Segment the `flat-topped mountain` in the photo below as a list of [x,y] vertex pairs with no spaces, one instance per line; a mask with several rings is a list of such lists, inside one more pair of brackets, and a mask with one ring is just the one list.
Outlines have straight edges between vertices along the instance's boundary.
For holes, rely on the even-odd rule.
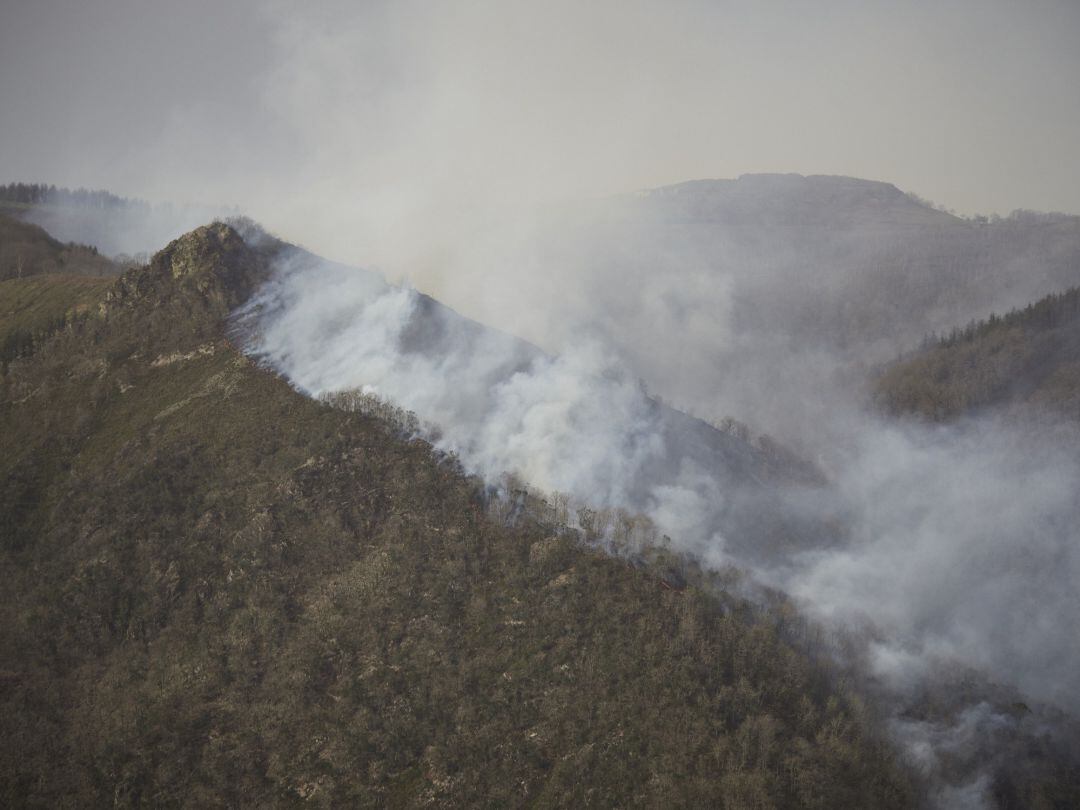
[[713,222],[727,225],[847,227],[854,225],[871,228],[948,226],[959,222],[958,218],[919,201],[889,183],[842,176],[785,174],[747,174],[735,179],[706,179],[689,181],[644,192],[641,197],[662,206],[674,222]]

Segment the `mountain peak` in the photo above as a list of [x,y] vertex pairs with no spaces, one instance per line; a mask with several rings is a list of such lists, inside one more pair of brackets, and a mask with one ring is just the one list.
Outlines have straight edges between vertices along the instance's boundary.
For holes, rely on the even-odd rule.
[[197,228],[175,240],[154,256],[150,266],[154,273],[160,275],[168,274],[183,287],[192,286],[201,293],[208,294],[212,291],[222,295],[230,308],[238,305],[248,298],[257,283],[264,275],[264,268],[259,267],[258,256],[234,228],[220,221]]
[[248,299],[255,288],[267,275],[267,261],[263,251],[250,245],[233,227],[223,222],[215,222],[195,229],[171,242],[154,256],[148,265],[130,270],[121,277],[102,305],[104,315],[145,302],[157,307],[176,297],[192,298],[208,305],[223,317],[231,310]]

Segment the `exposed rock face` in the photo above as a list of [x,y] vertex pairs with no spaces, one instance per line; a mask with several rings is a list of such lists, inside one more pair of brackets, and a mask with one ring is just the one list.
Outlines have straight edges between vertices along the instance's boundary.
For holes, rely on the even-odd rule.
[[199,228],[172,242],[153,257],[149,265],[131,270],[124,274],[102,304],[102,313],[107,315],[119,309],[129,308],[139,302],[147,302],[152,306],[161,306],[178,297],[195,297],[223,316],[246,300],[269,272],[269,256],[247,244],[233,228],[220,221]]

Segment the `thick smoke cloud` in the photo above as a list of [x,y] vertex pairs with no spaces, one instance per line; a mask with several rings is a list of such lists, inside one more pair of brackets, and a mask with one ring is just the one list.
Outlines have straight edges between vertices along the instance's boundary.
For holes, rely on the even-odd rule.
[[[600,344],[585,339],[574,352],[551,357],[527,343],[468,321],[408,287],[391,286],[374,273],[317,261],[300,252],[280,263],[276,277],[236,316],[241,330],[249,334],[249,350],[288,377],[297,387],[313,396],[357,388],[418,413],[440,449],[457,454],[468,469],[496,482],[503,473],[512,473],[546,492],[573,494],[593,507],[648,513],[662,530],[687,538],[687,543],[713,539],[703,525],[724,500],[713,477],[696,468],[693,459],[671,458],[671,414],[648,397],[639,382],[619,368]],[[721,541],[708,550],[714,562],[723,556]]]
[[1076,542],[1080,477],[1075,435],[1049,437],[989,420],[957,429],[903,428],[866,423],[857,428],[858,449],[836,484],[853,513],[853,534],[846,548],[797,555],[784,585],[817,616],[850,624],[868,621],[888,640],[875,650],[872,665],[902,691],[915,688],[935,661],[956,659],[1017,686],[1028,696],[1080,712],[1073,681],[1080,664],[1080,648],[1070,630],[1080,618],[1080,595],[1075,588],[1080,574],[1080,547]]
[[414,411],[437,429],[437,445],[458,454],[467,468],[494,481],[508,471],[544,490],[570,493],[598,507],[618,507],[646,514],[681,549],[711,565],[735,563],[750,568],[761,581],[792,593],[810,614],[834,626],[866,628],[878,639],[871,648],[870,667],[898,695],[914,690],[943,662],[954,661],[1016,686],[1029,698],[1080,712],[1071,681],[1080,661],[1072,629],[1080,622],[1080,550],[1075,541],[1080,471],[1070,429],[1048,435],[990,419],[950,428],[889,425],[851,408],[838,413],[848,437],[842,467],[827,489],[804,503],[794,488],[779,508],[795,511],[796,523],[823,502],[847,529],[843,538],[806,534],[804,547],[771,556],[745,542],[730,503],[747,497],[748,477],[728,451],[694,456],[689,425],[677,424],[596,341],[585,341],[555,358],[502,333],[482,329],[407,287],[388,286],[377,274],[324,263],[298,253],[240,316],[254,336],[250,349],[312,395],[358,387]]
[[887,184],[832,177],[758,174],[733,181],[702,181],[547,211],[455,276],[492,309],[492,318],[482,318],[557,352],[572,348],[578,337],[566,324],[588,324],[650,388],[679,406],[716,421],[733,415],[789,442],[829,466],[834,449],[845,441],[846,423],[835,415],[857,401],[873,368],[918,345],[924,336],[1025,304],[1080,281],[1080,219],[1020,218],[984,223],[967,221],[929,207]]

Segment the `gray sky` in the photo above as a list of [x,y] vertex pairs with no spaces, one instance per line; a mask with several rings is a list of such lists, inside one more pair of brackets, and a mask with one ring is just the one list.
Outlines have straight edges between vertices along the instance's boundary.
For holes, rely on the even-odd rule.
[[39,180],[104,188],[142,197],[240,205],[281,233],[341,259],[394,263],[422,229],[448,228],[509,206],[750,172],[834,173],[885,180],[962,212],[1006,212],[1019,207],[1080,212],[1080,4],[1073,0],[907,2],[616,2],[304,3],[0,0],[0,180]]

